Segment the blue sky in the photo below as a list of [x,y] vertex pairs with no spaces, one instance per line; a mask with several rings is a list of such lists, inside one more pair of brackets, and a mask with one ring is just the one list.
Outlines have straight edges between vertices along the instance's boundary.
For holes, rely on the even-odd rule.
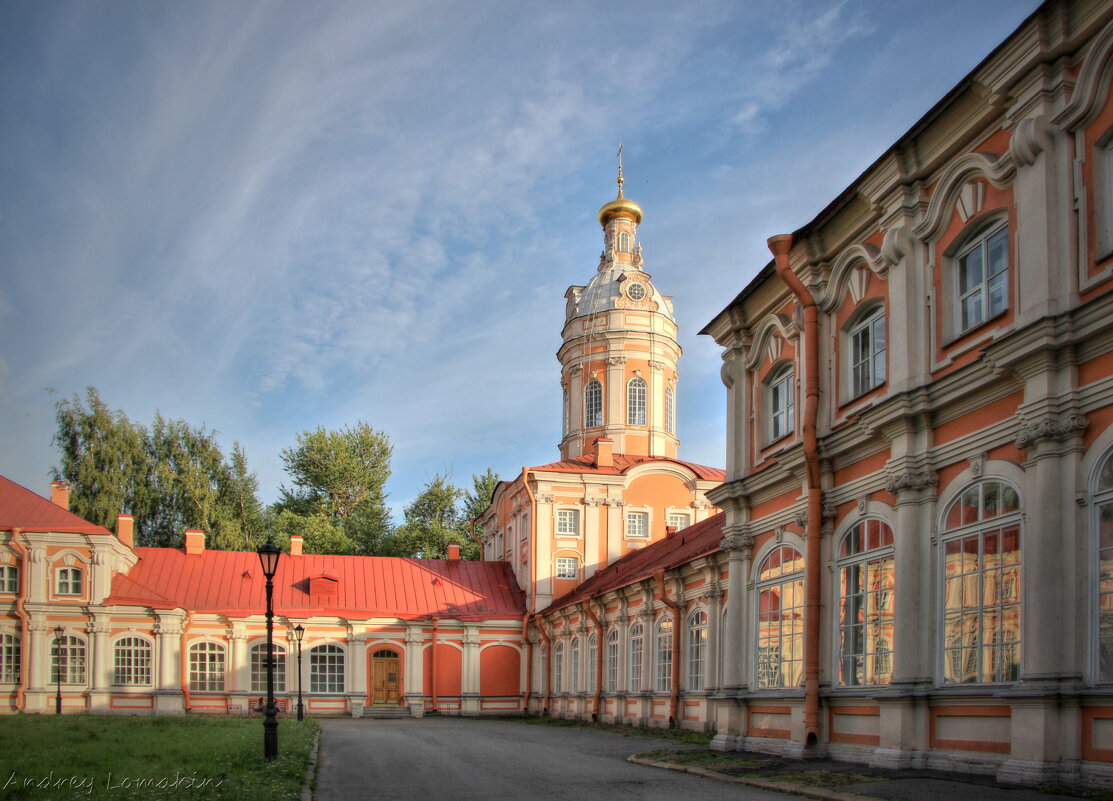
[[389,498],[397,513],[435,473],[448,471],[463,485],[489,465],[504,477],[557,458],[560,421],[558,349],[566,288],[591,279],[602,243],[594,212],[614,195],[615,149],[623,141],[627,194],[646,210],[639,236],[656,286],[674,297],[683,346],[677,428],[684,459],[721,466],[724,456],[724,402],[718,346],[697,333],[770,258],[764,240],[809,221],[1036,8],[1035,0],[960,2],[647,2],[634,4],[482,2],[0,2],[0,466],[0,473],[44,494],[55,453],[53,404],[93,384],[107,403],[146,424],[156,412],[218,430],[227,451],[240,440],[268,502],[285,479],[278,456],[300,430],[364,420],[391,435],[395,450]]

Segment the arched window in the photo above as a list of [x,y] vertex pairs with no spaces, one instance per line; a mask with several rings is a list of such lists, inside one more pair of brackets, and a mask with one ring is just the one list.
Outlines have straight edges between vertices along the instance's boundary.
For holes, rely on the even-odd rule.
[[960,310],[959,333],[969,330],[1005,311],[1008,307],[1009,296],[1008,281],[1008,224],[1003,221],[986,228],[956,254],[955,261],[958,294],[957,303]]
[[570,650],[570,674],[569,691],[574,693],[580,691],[580,666],[581,648],[579,638],[575,638],[571,641]]
[[0,593],[9,594],[15,594],[18,590],[18,567],[11,565],[0,566]]
[[[251,692],[267,692],[267,673],[266,642],[254,644],[250,651],[250,660]],[[275,692],[285,692],[286,672],[286,651],[284,646],[273,642],[274,672],[274,686]]]
[[890,527],[881,520],[869,519],[855,524],[842,539],[838,550],[839,600],[839,684],[852,686],[888,684],[892,675],[894,576],[893,535]]
[[619,251],[625,253],[630,253],[630,234],[625,231],[619,232]]
[[785,366],[772,375],[766,385],[766,401],[768,441],[773,442],[791,433],[794,426],[794,372],[791,366]]
[[655,690],[659,692],[669,692],[671,688],[672,658],[672,641],[673,621],[669,618],[665,618],[658,622],[656,629],[655,646],[656,655],[655,662]]
[[11,634],[5,633],[0,635],[0,683],[19,683],[21,674],[21,642],[20,638]]
[[63,595],[78,596],[82,595],[83,589],[83,574],[81,568],[69,567],[62,567],[57,569],[56,576],[56,595]]
[[216,691],[223,691],[225,687],[225,649],[223,645],[213,642],[206,641],[193,644],[189,650],[189,665],[190,671],[189,682],[190,690],[195,692]]
[[619,633],[617,629],[613,629],[607,634],[606,647],[606,691],[612,693],[617,691],[618,687],[619,657],[620,642],[619,641]]
[[687,690],[692,691],[703,691],[704,683],[707,642],[707,616],[705,612],[698,610],[689,615],[687,622]]
[[800,684],[802,673],[804,638],[804,560],[799,551],[790,545],[774,548],[762,561],[758,573],[758,605],[756,683],[759,688],[795,687]]
[[1099,656],[1098,680],[1104,682],[1113,681],[1113,451],[1106,458],[1099,469],[1095,489],[1094,502],[1097,532],[1096,545],[1098,553],[1097,566],[1097,636]]
[[564,642],[559,642],[554,646],[553,653],[552,678],[552,693],[557,694],[563,692]]
[[114,648],[114,670],[113,683],[117,685],[138,686],[150,686],[152,682],[152,649],[149,641],[140,637],[125,637],[116,641]]
[[664,422],[665,426],[665,430],[669,433],[673,433],[675,426],[674,418],[675,412],[674,407],[675,403],[674,394],[674,389],[669,385],[665,390],[665,418]]
[[51,639],[51,668],[50,683],[57,684],[60,675],[62,684],[71,684],[84,685],[86,681],[86,647],[84,641],[74,636],[65,636],[60,639]]
[[345,689],[345,654],[343,648],[334,644],[323,644],[313,647],[310,652],[309,691],[313,693],[343,693]]
[[883,306],[877,306],[862,317],[849,328],[847,335],[850,350],[848,355],[851,373],[851,397],[857,397],[881,385],[886,379],[886,319]]
[[566,386],[562,392],[562,436],[566,436],[570,429],[570,397],[568,388]]
[[547,658],[548,654],[546,646],[542,644],[538,650],[539,663],[538,670],[539,684],[542,694],[547,693],[546,684],[548,662]]
[[943,679],[946,684],[1009,682],[1016,681],[1019,674],[1021,646],[1020,557],[1020,498],[1014,488],[1000,481],[986,480],[969,486],[950,504],[944,517],[942,541],[944,587],[943,592]]
[[627,391],[627,425],[646,425],[647,395],[647,384],[641,377],[635,377],[628,382]]
[[585,667],[586,677],[586,692],[590,694],[594,694],[596,690],[596,682],[598,651],[598,642],[596,634],[592,633],[588,639],[586,654],[586,663]]
[[584,392],[584,427],[590,427],[603,426],[602,386],[598,380],[592,379],[586,386]]
[[629,684],[628,689],[633,692],[640,691],[641,685],[644,642],[643,627],[641,623],[637,623],[630,629],[629,640]]

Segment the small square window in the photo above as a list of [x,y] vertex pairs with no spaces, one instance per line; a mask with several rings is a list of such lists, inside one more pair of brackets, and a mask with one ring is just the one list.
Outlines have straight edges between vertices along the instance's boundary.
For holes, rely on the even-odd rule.
[[0,566],[0,593],[13,594],[18,591],[18,568],[10,565]]
[[560,509],[557,511],[556,526],[556,532],[558,536],[569,537],[579,537],[579,514],[577,509]]
[[63,595],[80,596],[82,593],[82,571],[77,568],[62,567],[58,569],[56,581],[56,595]]
[[674,527],[679,530],[687,527],[691,525],[691,519],[689,513],[669,513],[667,519],[667,526]]
[[576,558],[564,557],[557,557],[555,567],[556,568],[555,575],[556,579],[576,579],[578,576],[578,561]]
[[648,513],[642,512],[628,512],[626,516],[626,537],[631,538],[645,539],[649,537],[648,520]]

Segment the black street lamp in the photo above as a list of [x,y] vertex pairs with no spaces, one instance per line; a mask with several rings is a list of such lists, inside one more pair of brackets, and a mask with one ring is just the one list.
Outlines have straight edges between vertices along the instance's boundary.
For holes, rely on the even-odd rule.
[[65,629],[60,625],[55,627],[54,631],[55,639],[55,666],[57,686],[56,699],[56,715],[62,715],[62,697],[61,693],[62,673],[62,642]]
[[273,761],[278,755],[277,729],[278,727],[276,703],[274,693],[274,675],[275,669],[273,647],[273,582],[281,552],[270,539],[258,549],[262,571],[266,579],[266,599],[267,699],[264,718],[264,756],[266,761]]
[[298,690],[297,713],[297,720],[301,722],[304,718],[304,710],[302,698],[302,655],[301,646],[304,634],[304,628],[300,623],[294,627],[294,634],[297,645],[297,666]]

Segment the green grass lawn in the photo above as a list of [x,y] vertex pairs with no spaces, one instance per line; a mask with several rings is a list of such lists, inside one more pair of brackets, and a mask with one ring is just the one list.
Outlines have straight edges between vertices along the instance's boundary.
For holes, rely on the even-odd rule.
[[281,720],[279,730],[279,758],[270,764],[263,762],[262,718],[186,717],[157,717],[16,715],[0,717],[0,799],[44,801],[163,799],[274,801],[298,798],[318,725],[311,721]]

